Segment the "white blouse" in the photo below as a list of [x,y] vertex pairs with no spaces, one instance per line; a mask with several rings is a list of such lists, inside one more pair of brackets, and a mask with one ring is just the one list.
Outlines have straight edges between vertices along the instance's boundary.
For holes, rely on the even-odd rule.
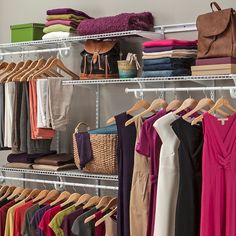
[[155,221],[154,236],[175,236],[175,224],[176,208],[177,200],[179,185],[179,171],[178,148],[180,142],[173,130],[172,131],[171,123],[175,121],[178,117],[174,113],[170,112],[156,121],[154,124],[154,127],[158,133],[162,141],[159,160],[159,170],[157,190],[156,210]]

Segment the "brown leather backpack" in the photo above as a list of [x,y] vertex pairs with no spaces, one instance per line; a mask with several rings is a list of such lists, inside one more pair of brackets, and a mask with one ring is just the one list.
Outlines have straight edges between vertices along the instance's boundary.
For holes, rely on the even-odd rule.
[[[231,8],[229,9],[222,10],[216,2],[212,2],[210,6],[211,6],[212,12],[207,14],[201,15],[197,18],[198,40],[198,58],[223,57],[236,57],[236,15],[235,10]],[[216,7],[217,11],[212,10],[214,5]]]
[[80,79],[101,79],[118,78],[118,68],[117,61],[119,60],[120,56],[120,47],[118,42],[116,41],[105,41],[91,40],[87,40],[84,46],[84,50],[81,54],[82,58]]

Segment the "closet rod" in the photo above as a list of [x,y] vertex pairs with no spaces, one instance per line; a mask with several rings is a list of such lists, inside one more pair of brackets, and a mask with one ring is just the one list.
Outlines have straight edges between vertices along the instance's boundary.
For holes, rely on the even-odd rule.
[[60,48],[61,47],[57,48],[43,49],[29,50],[9,52],[1,52],[0,50],[0,56],[6,56],[10,55],[10,56],[14,55],[27,54],[42,53],[51,52],[66,51],[70,50],[70,47],[62,47]]
[[86,184],[78,183],[66,182],[56,181],[44,180],[36,179],[22,178],[14,177],[0,176],[0,180],[13,180],[17,181],[30,182],[46,184],[53,184],[54,186],[59,185],[69,186],[76,187],[93,188],[105,189],[114,190],[118,190],[118,187],[114,186],[99,185],[93,184]]
[[142,92],[166,92],[187,91],[185,92],[192,91],[219,91],[232,90],[236,90],[236,86],[226,86],[222,87],[191,87],[173,88],[142,88],[132,89],[126,88],[125,91],[127,93],[131,93],[131,92],[135,93]]

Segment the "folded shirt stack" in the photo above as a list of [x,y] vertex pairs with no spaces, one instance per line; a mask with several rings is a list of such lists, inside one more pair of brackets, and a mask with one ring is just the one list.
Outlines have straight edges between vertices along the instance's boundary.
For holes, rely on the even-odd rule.
[[84,12],[68,8],[61,8],[59,9],[52,9],[47,11],[47,21],[45,25],[44,31],[45,35],[44,34],[43,39],[58,38],[63,38],[73,36],[77,35],[76,34],[76,30],[78,26],[82,21],[87,19],[91,19],[92,18],[85,13]]
[[192,72],[192,75],[198,76],[209,75],[214,75],[231,74],[235,74],[236,72],[236,58],[232,57],[221,57],[219,58],[213,58],[197,59],[196,62],[196,66],[192,66],[191,68]]
[[31,154],[23,153],[19,153],[15,154],[13,153],[8,155],[7,159],[8,163],[5,166],[9,168],[19,168],[30,169],[45,170],[58,171],[62,170],[75,169],[76,167],[72,156],[67,154],[57,154],[56,151],[52,151],[48,153]]
[[143,57],[143,72],[142,77],[161,77],[180,76],[184,76],[191,75],[191,66],[194,65],[197,52],[197,41],[178,40],[172,39],[166,40],[158,40],[146,42],[144,44]]

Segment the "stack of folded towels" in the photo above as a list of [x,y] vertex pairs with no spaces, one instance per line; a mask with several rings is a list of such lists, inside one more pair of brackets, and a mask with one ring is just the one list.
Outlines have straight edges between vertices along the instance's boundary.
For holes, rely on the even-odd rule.
[[63,38],[73,36],[77,35],[76,34],[76,29],[83,20],[90,19],[92,18],[85,13],[84,12],[68,8],[61,8],[59,9],[52,9],[47,11],[47,21],[45,25],[44,31],[45,35],[44,34],[43,39],[58,38]]
[[213,75],[218,75],[235,74],[236,72],[236,58],[234,57],[220,57],[218,58],[200,58],[196,60],[196,66],[192,66],[192,75],[196,76]]
[[167,40],[158,40],[146,42],[144,43],[143,60],[143,72],[142,77],[159,77],[180,76],[186,76],[191,75],[191,66],[194,65],[197,52],[197,41],[178,40],[174,39],[169,39]]
[[8,155],[7,159],[8,163],[5,166],[9,168],[14,168],[33,169],[42,170],[57,171],[64,170],[73,169],[77,168],[75,164],[72,156],[67,154],[57,154],[56,151],[52,151],[48,153],[29,154],[25,153],[16,153],[18,154],[13,153]]

